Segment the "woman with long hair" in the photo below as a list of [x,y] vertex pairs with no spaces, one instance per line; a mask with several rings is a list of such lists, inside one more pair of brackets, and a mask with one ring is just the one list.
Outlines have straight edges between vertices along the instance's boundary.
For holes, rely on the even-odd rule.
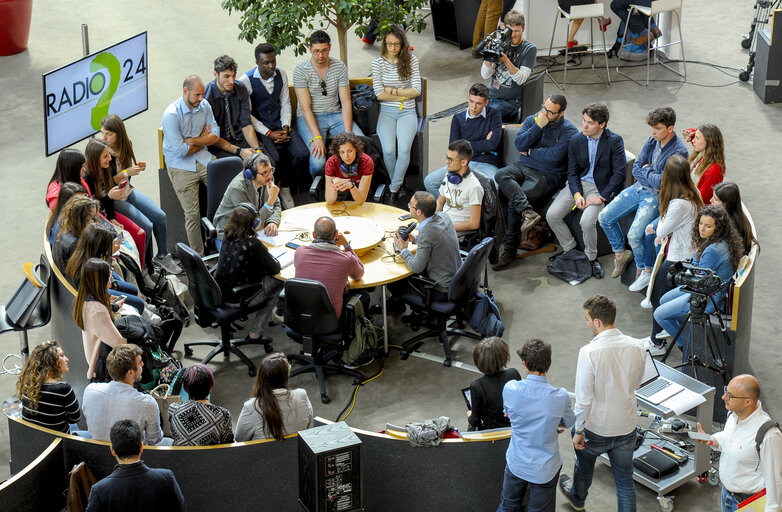
[[702,197],[704,204],[709,204],[712,196],[714,186],[722,181],[726,170],[725,165],[724,144],[723,137],[719,128],[711,124],[702,124],[696,130],[684,129],[684,139],[693,145],[693,150],[688,159],[690,166],[692,180],[696,185]]
[[232,290],[239,286],[249,284],[261,284],[263,289],[251,299],[248,305],[253,306],[266,302],[264,306],[256,312],[251,323],[246,341],[263,343],[268,346],[274,340],[263,335],[263,330],[276,304],[276,299],[283,284],[280,280],[273,278],[281,269],[280,264],[269,252],[257,236],[256,229],[260,228],[259,213],[252,204],[240,203],[232,213],[226,225],[215,278],[222,291],[224,302],[239,303],[243,299],[234,294]]
[[744,210],[738,185],[732,182],[723,182],[716,185],[713,190],[713,194],[711,200],[711,204],[723,207],[728,213],[742,240],[745,254],[748,254],[753,243],[759,244],[752,231],[752,226]]
[[169,420],[174,446],[203,446],[228,443],[232,443],[234,439],[231,415],[227,409],[210,403],[209,396],[215,384],[214,376],[209,368],[205,364],[197,363],[183,370],[181,376],[182,386],[189,396],[189,401],[172,403],[169,408]]
[[[178,274],[183,271],[172,259],[167,247],[166,237],[167,235],[166,214],[154,201],[134,188],[128,182],[127,186],[130,190],[123,200],[114,200],[114,209],[129,218],[146,232],[146,250],[144,254],[145,264],[150,266],[153,262],[151,233],[154,233],[158,248],[154,261],[170,273]],[[101,134],[104,141],[109,146],[111,157],[109,165],[111,173],[110,177],[112,185],[118,185],[125,180],[137,175],[146,168],[145,162],[137,162],[133,149],[133,145],[128,136],[122,119],[115,114],[111,114],[101,120]]]
[[54,172],[47,185],[46,202],[50,210],[54,208],[61,188],[64,184],[69,182],[80,183],[85,187],[89,196],[89,189],[86,182],[82,179],[82,172],[84,171],[86,160],[84,154],[75,149],[67,148],[62,150],[58,156]]
[[237,442],[271,438],[281,441],[285,436],[312,427],[313,410],[305,390],[299,388],[293,390],[289,389],[288,384],[291,366],[284,354],[278,352],[266,356],[262,361],[256,377],[252,397],[245,402],[236,425],[235,438]]
[[325,164],[325,196],[327,204],[332,204],[339,200],[353,200],[359,205],[363,204],[369,196],[369,191],[374,170],[374,163],[371,157],[363,152],[364,146],[362,140],[354,133],[345,131],[339,134],[334,138],[330,146],[330,151],[332,155]]
[[417,118],[415,100],[421,93],[421,80],[417,58],[410,52],[408,40],[403,29],[396,25],[388,26],[388,31],[383,37],[381,43],[380,56],[374,59],[372,66],[373,89],[380,104],[380,110],[377,125],[377,132],[382,147],[384,163],[391,179],[389,189],[391,193],[391,204],[395,203],[404,182],[404,178],[409,164],[412,144],[417,130]]
[[87,226],[95,222],[98,215],[99,203],[95,200],[88,197],[76,196],[70,199],[63,207],[58,218],[59,228],[52,245],[52,253],[55,264],[61,272],[65,273],[67,265],[75,251],[79,240]]
[[[727,293],[727,285],[736,269],[743,254],[743,247],[739,236],[728,214],[724,208],[712,204],[701,209],[691,229],[691,242],[695,250],[692,260],[694,266],[713,270],[726,285],[712,297],[719,306]],[[661,297],[659,306],[654,313],[654,318],[660,326],[673,336],[677,333],[690,309],[690,294],[678,286]],[[710,299],[706,307],[706,313],[711,313],[716,310]],[[680,347],[684,344],[683,335],[676,340]]]
[[48,217],[45,228],[50,244],[52,244],[59,230],[59,216],[68,200],[75,196],[87,197],[87,192],[82,184],[74,182],[66,182],[62,186],[58,195],[55,200],[55,204]]
[[71,432],[70,425],[79,421],[81,417],[79,402],[71,386],[62,380],[65,373],[69,372],[68,359],[56,341],[46,341],[34,348],[25,362],[16,384],[16,394],[22,403],[22,416],[25,420],[50,429],[66,433]]
[[[115,327],[110,298],[107,287],[111,278],[111,268],[107,261],[97,258],[90,258],[82,265],[80,284],[74,303],[73,317],[76,324],[82,331],[82,338],[85,357],[88,364],[87,380],[98,382],[111,380],[105,368],[105,358],[114,346],[128,342]],[[96,369],[100,371],[96,380]],[[123,302],[120,298],[118,306]]]

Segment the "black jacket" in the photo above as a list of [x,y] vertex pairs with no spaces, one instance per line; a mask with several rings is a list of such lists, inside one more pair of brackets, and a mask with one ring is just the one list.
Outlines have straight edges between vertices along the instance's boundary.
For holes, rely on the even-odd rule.
[[185,504],[183,496],[172,471],[165,469],[153,469],[146,466],[142,461],[126,465],[118,465],[111,474],[91,487],[87,512],[102,512],[106,511],[131,512],[135,511],[142,512],[185,512]]

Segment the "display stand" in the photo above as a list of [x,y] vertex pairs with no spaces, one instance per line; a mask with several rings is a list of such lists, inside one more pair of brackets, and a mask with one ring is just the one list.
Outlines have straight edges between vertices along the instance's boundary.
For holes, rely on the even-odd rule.
[[[664,496],[691,479],[696,478],[710,469],[710,448],[694,442],[695,450],[690,459],[674,473],[659,479],[652,478],[635,470],[633,476],[634,480],[657,493],[660,510],[667,512],[673,511],[672,498]],[[658,361],[657,366],[661,376],[681,385],[687,389],[703,396],[707,400],[695,408],[695,419],[708,430],[712,424],[715,388],[686,375]],[[674,411],[661,405],[655,405],[637,396],[638,406],[643,409],[666,419],[676,416]],[[635,453],[643,452],[658,440],[654,439],[646,439],[643,444]],[[600,461],[610,466],[608,456],[604,454],[599,457]]]

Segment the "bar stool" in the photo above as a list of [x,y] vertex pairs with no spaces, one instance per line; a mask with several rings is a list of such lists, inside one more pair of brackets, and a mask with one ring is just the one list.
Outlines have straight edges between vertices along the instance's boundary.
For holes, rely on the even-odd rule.
[[[569,13],[558,7],[555,15],[555,19],[549,49],[549,61],[550,61],[557,24],[558,19],[560,15],[567,19],[566,39],[574,19],[589,19],[590,33],[590,47],[594,51],[593,27],[593,23],[595,18],[603,17],[605,13],[605,6],[601,3],[594,4],[580,5],[571,6]],[[603,52],[605,61],[606,77],[604,78],[596,68],[594,64],[594,52],[590,52],[592,61],[591,68],[606,85],[610,86],[610,78],[608,64],[607,48],[605,41],[605,32],[601,32],[603,40]],[[549,74],[552,81],[559,89],[564,91],[564,87],[566,83],[568,55],[588,53],[588,49],[574,52],[570,52],[566,40],[565,51],[565,66],[564,71],[563,84],[561,85]]]
[[[661,44],[658,42],[654,43],[655,55],[655,60],[654,64],[659,64],[681,77],[686,79],[686,60],[684,56],[684,46],[681,25],[681,18],[682,0],[653,0],[650,7],[631,4],[625,24],[625,29],[622,38],[622,46],[626,43],[630,16],[636,12],[644,15],[648,17],[647,24],[647,34],[651,35],[651,22],[653,17],[658,17],[658,25],[659,23],[659,14],[665,12],[672,12],[676,15],[679,33],[679,40]],[[662,48],[678,44],[681,45],[683,73],[669,66],[665,63],[659,60],[657,52]],[[650,78],[650,56],[653,43],[650,35],[646,42],[646,51],[647,55],[646,64],[646,81],[645,85],[622,72],[619,66],[617,66],[617,72],[639,85],[648,86]]]

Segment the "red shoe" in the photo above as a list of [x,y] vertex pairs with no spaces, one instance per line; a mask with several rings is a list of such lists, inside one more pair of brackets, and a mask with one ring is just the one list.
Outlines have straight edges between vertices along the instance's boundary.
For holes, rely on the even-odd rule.
[[414,46],[412,45],[409,46],[409,51],[413,51],[414,50]]
[[612,19],[608,17],[600,17],[598,21],[599,27],[599,28],[602,32],[606,32],[608,26],[612,23]]
[[572,49],[574,47],[578,45],[578,41],[574,41],[576,40],[572,41],[568,41],[567,44],[568,49]]
[[364,36],[362,36],[361,40],[365,43],[370,45],[374,44],[375,41],[374,40],[370,40],[368,39]]

